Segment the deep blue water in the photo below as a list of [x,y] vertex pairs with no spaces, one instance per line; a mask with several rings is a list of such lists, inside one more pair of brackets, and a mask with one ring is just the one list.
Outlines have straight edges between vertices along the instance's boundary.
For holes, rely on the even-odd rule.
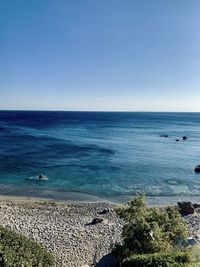
[[[92,112],[62,112],[0,111],[0,193],[9,193],[15,188],[19,188],[22,195],[31,190],[38,192],[45,190],[52,190],[57,194],[62,191],[62,195],[69,191],[77,191],[113,199],[142,192],[154,196],[200,196],[200,175],[194,173],[194,166],[200,163],[200,113],[126,113]],[[38,181],[36,176],[41,173],[49,179],[44,181]],[[183,134],[189,138],[185,141],[181,141]],[[169,138],[161,138],[161,134],[167,134]],[[179,142],[174,141],[179,138]]]

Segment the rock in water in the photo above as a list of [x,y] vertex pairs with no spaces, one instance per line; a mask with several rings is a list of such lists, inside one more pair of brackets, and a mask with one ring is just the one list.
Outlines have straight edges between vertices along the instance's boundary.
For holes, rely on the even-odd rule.
[[178,142],[180,140],[178,139],[174,140]]
[[187,216],[185,215],[193,214],[195,210],[191,202],[179,202],[177,203],[179,208],[179,212],[180,212],[182,216]]
[[187,137],[185,136],[181,137],[184,139],[182,140],[187,140]]
[[200,173],[200,165],[197,165],[194,170],[196,173]]
[[197,165],[195,168],[195,172],[198,172],[199,174],[200,170],[200,165]]
[[161,135],[160,136],[160,137],[164,137],[167,138],[169,136],[167,134],[163,134]]

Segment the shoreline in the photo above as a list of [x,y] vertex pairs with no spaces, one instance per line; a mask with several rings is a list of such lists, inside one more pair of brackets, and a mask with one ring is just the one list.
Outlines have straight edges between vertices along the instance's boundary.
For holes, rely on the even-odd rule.
[[62,201],[66,202],[69,201],[76,202],[83,201],[87,202],[104,201],[110,201],[106,199],[106,198],[92,194],[78,191],[55,190],[46,188],[25,187],[21,187],[16,185],[11,185],[1,184],[0,187],[0,197],[29,198],[42,199],[46,200],[57,201]]
[[[124,196],[106,197],[97,196],[92,194],[82,192],[74,191],[64,191],[44,189],[36,191],[37,190],[27,191],[22,192],[17,190],[9,191],[7,190],[7,186],[0,186],[0,201],[4,200],[19,201],[24,200],[22,201],[38,202],[73,203],[99,203],[103,202],[108,203],[115,205],[122,205],[129,201],[132,198],[136,196],[136,195],[129,196],[129,195]],[[151,196],[145,195],[146,203],[151,206],[160,206],[175,205],[179,202],[190,201],[193,203],[200,203],[200,196],[183,196],[179,195],[173,196]]]
[[48,203],[65,204],[70,204],[75,203],[73,204],[84,203],[108,203],[118,205],[115,203],[113,203],[105,199],[106,200],[98,200],[94,201],[90,200],[71,200],[65,199],[67,200],[59,199],[50,198],[38,197],[26,196],[22,196],[6,195],[0,194],[0,202],[3,201],[23,202],[38,203]]

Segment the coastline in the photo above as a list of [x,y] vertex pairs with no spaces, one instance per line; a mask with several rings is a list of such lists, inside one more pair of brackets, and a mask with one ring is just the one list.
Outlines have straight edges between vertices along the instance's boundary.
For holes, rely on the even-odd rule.
[[[106,202],[111,203],[116,205],[119,204],[123,204],[127,202],[132,198],[137,195],[126,195],[107,197],[99,196],[91,193],[78,191],[56,190],[48,189],[44,188],[24,187],[10,185],[0,184],[0,199],[8,199],[12,200],[24,199],[32,201],[33,200],[49,201],[58,202],[65,202],[63,203],[73,202],[77,203],[82,202]],[[157,206],[176,205],[177,202],[190,201],[194,203],[200,203],[200,195],[183,195],[179,194],[177,195],[145,195],[146,201],[148,205],[153,206]]]

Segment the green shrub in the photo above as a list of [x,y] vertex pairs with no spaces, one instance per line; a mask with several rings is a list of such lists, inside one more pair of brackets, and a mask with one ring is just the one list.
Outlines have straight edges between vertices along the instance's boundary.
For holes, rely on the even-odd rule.
[[125,221],[122,234],[123,238],[123,244],[116,247],[119,258],[120,261],[134,254],[141,254],[165,252],[169,252],[173,249],[174,245],[178,238],[183,239],[188,238],[188,232],[186,224],[183,220],[178,211],[177,207],[158,208],[154,207],[149,207],[145,204],[145,200],[144,196],[140,195],[139,196],[130,201],[126,206],[118,209],[117,212],[119,216]]
[[123,260],[121,266],[122,267],[178,267],[183,266],[187,263],[191,261],[191,253],[188,251],[173,251],[175,252],[168,253],[164,253],[144,254],[139,254],[133,255],[128,258]]
[[0,226],[0,267],[51,267],[55,266],[55,261],[54,257],[43,248],[34,241],[29,240],[25,237],[12,231]]

